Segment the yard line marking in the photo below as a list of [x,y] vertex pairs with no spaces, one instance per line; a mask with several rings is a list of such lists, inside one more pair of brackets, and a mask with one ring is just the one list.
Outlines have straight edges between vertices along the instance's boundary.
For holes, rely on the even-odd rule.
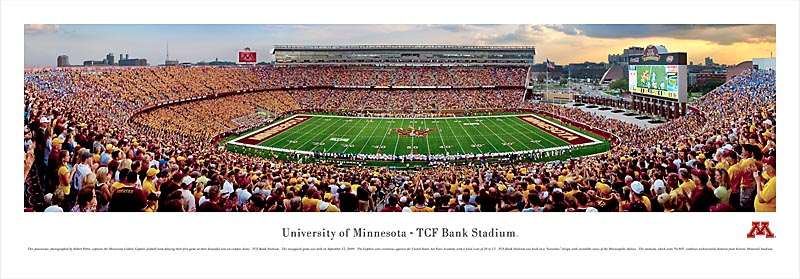
[[[458,125],[456,126],[460,126],[461,130],[468,136],[474,147],[475,148],[477,148],[479,153],[483,153],[481,150],[480,145],[474,141],[469,133],[462,127],[464,125]],[[450,126],[449,122],[445,122],[449,124],[447,125]]]
[[[320,142],[324,143],[326,139],[333,137],[331,136],[336,137],[336,132],[344,126],[344,125],[340,123],[336,129],[332,132],[327,135],[320,140]],[[309,151],[314,151],[315,148],[319,146],[320,145],[316,145]],[[323,147],[323,152],[327,152],[329,150],[324,148]],[[352,130],[352,125],[351,128]]]
[[[428,153],[426,154],[431,154],[430,146],[430,142],[429,137],[431,135],[429,131],[428,133],[429,134],[425,136],[427,145]],[[426,131],[427,129],[427,125],[425,121],[422,121],[423,126]]]
[[[281,138],[287,138],[295,135],[300,134],[298,138],[297,139],[293,139],[291,140],[296,140],[302,138],[303,138],[311,131],[315,130],[317,127],[322,126],[323,121],[319,121],[322,120],[318,118],[317,119],[313,121],[317,123],[313,124],[309,123],[309,127],[307,127],[306,127],[299,129],[292,129],[285,131],[288,132],[286,136],[280,135],[276,135],[276,139],[279,136],[284,136]],[[280,147],[280,148],[284,148],[288,147],[293,143],[285,143],[285,144]],[[315,116],[314,118],[308,119],[311,120],[316,118]],[[309,129],[310,126],[311,127],[315,127],[310,129]],[[292,127],[295,128],[301,128],[299,127]],[[299,146],[297,147],[303,147],[301,146],[303,145]]]
[[[517,129],[510,124],[504,123],[504,126],[515,130],[517,132],[514,134],[510,134],[513,135],[522,135],[532,142],[534,141],[534,139],[530,137],[525,133]],[[527,143],[523,143],[526,149],[533,150],[533,149],[528,146]],[[509,119],[512,121],[502,121],[505,122],[510,122],[514,123],[516,119]],[[545,147],[539,143],[533,143],[541,147]],[[512,117],[515,118],[517,117]]]
[[[313,133],[307,132],[309,133],[305,133],[304,136],[308,135],[312,135],[301,145],[298,147],[301,148],[306,149],[305,146],[307,144],[313,140],[317,137],[321,135],[320,133]],[[326,131],[331,127],[336,127],[332,125],[327,125],[329,126],[325,128],[324,131]],[[326,121],[325,118],[326,117],[320,117],[321,121]],[[312,151],[318,145],[315,145],[314,148],[310,149]],[[310,131],[316,131],[316,129],[314,129]],[[320,124],[319,126],[323,126],[324,125]],[[320,123],[325,123],[326,122],[322,122]]]
[[[367,140],[367,143],[364,144],[361,149],[361,150],[357,153],[362,154],[363,150],[369,145],[370,138],[371,139],[377,129],[378,130],[380,127],[380,125],[384,119],[385,118],[380,118],[380,119],[378,123],[374,129],[373,129],[371,134],[370,135]],[[366,125],[365,126],[366,128]],[[385,135],[384,136],[385,138]]]
[[[460,150],[461,148],[461,153],[459,154],[467,154],[461,145],[460,141],[457,140],[456,142],[458,143]],[[442,142],[442,145],[445,146],[444,137],[445,137],[443,133],[440,133],[440,138]],[[438,124],[438,120],[435,124],[438,130],[442,131],[441,130],[440,126]],[[451,130],[451,134],[454,133],[452,129],[449,130]]]
[[[393,154],[391,154],[397,156],[397,148],[399,144],[399,141],[400,137],[398,134],[397,138]],[[403,127],[405,119],[404,118],[401,122],[400,127]],[[382,140],[381,144],[381,146],[383,142]]]
[[[562,146],[566,145],[569,146],[569,143],[562,140],[561,141],[565,144],[560,144],[556,143],[551,140],[546,136],[541,136],[544,135],[553,136],[532,125],[528,123],[518,119],[520,122],[514,121],[514,123],[521,127],[522,127],[527,131],[537,135],[542,139],[546,141],[554,146]],[[540,145],[538,146],[545,147],[545,146],[541,144],[537,144]],[[531,128],[535,128],[532,131]]]
[[[492,142],[492,141],[487,138],[481,130],[476,127],[474,127],[483,138],[493,147],[495,152],[499,153],[501,152]],[[486,129],[490,130],[493,134],[499,138],[500,137],[496,135],[490,127],[488,127],[481,122],[480,123],[482,124],[478,125]],[[511,146],[512,152],[513,152],[517,151],[512,147]]]
[[[349,133],[356,125],[362,121],[367,121],[362,119],[355,123],[351,123],[352,126],[348,130],[348,131],[343,134],[342,137],[347,136],[349,137]],[[357,138],[361,133],[367,125],[364,125],[360,131],[353,139]],[[342,152],[345,152],[349,147],[349,146],[350,145],[346,146],[344,150],[340,151]]]

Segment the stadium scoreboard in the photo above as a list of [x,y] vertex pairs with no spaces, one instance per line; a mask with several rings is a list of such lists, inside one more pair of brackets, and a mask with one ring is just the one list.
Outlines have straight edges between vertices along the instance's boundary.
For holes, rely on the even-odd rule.
[[685,52],[678,52],[670,53],[662,46],[657,46],[649,45],[642,54],[629,56],[629,91],[634,94],[645,95],[645,96],[662,98],[683,103],[687,102],[687,75],[688,71],[686,66],[687,56]]

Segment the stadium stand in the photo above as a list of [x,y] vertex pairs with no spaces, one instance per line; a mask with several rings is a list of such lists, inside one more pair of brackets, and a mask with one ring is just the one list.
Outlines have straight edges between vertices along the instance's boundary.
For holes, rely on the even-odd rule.
[[[67,211],[309,211],[415,211],[549,212],[640,211],[662,212],[683,211],[775,211],[776,99],[775,72],[747,70],[691,104],[698,111],[650,130],[564,106],[523,100],[520,89],[420,89],[334,88],[338,86],[518,86],[524,84],[526,68],[501,67],[489,68],[365,68],[310,66],[306,67],[146,67],[126,69],[37,69],[25,72],[25,211],[45,211],[56,197],[65,196],[59,206]],[[375,167],[338,168],[334,165],[301,163],[266,157],[252,157],[224,150],[209,140],[219,133],[242,131],[265,124],[293,110],[375,109],[420,110],[481,108],[524,108],[607,131],[615,136],[610,152],[597,156],[550,162],[520,162],[504,165],[472,164],[460,167],[438,166],[414,171]],[[150,105],[189,99],[181,103],[142,110]],[[368,202],[366,208],[358,206],[359,200]]]

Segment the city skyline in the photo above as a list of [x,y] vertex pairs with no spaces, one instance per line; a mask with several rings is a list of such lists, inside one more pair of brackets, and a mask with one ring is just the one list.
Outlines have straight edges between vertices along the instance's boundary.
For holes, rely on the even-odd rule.
[[27,24],[25,28],[25,67],[55,67],[58,55],[68,55],[71,65],[79,65],[86,60],[101,60],[108,53],[129,54],[131,58],[146,58],[151,65],[163,64],[166,57],[166,46],[168,41],[170,59],[185,62],[236,61],[236,50],[248,47],[258,52],[258,61],[272,61],[270,53],[274,44],[315,44],[326,45],[363,44],[427,44],[494,45],[534,45],[537,51],[536,63],[549,60],[562,65],[586,62],[607,62],[607,54],[618,54],[630,46],[644,47],[650,44],[663,45],[670,51],[687,52],[689,60],[697,64],[710,57],[718,64],[734,64],[754,58],[775,56],[775,25],[607,25],[601,24],[579,25],[467,25],[410,24],[406,25],[365,24],[353,25],[238,25],[222,24],[200,25],[156,25],[152,24],[132,25],[111,24],[107,25],[49,25]]

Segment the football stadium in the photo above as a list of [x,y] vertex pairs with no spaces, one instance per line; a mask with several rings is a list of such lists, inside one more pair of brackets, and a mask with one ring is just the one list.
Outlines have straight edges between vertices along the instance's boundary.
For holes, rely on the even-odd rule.
[[[643,53],[640,65],[630,60],[631,92],[624,96],[586,96],[579,93],[556,93],[535,87],[535,46],[416,45],[275,45],[273,66],[248,63],[220,66],[201,65],[167,66],[26,68],[24,75],[25,125],[25,211],[72,212],[255,212],[676,212],[775,211],[776,102],[775,69],[747,68],[731,74],[724,84],[704,95],[688,100],[685,87],[686,53]],[[640,125],[623,117],[623,113],[634,119],[659,119],[659,125]],[[570,100],[555,103],[546,97],[553,94]],[[240,61],[250,62],[249,53],[239,54]]]

